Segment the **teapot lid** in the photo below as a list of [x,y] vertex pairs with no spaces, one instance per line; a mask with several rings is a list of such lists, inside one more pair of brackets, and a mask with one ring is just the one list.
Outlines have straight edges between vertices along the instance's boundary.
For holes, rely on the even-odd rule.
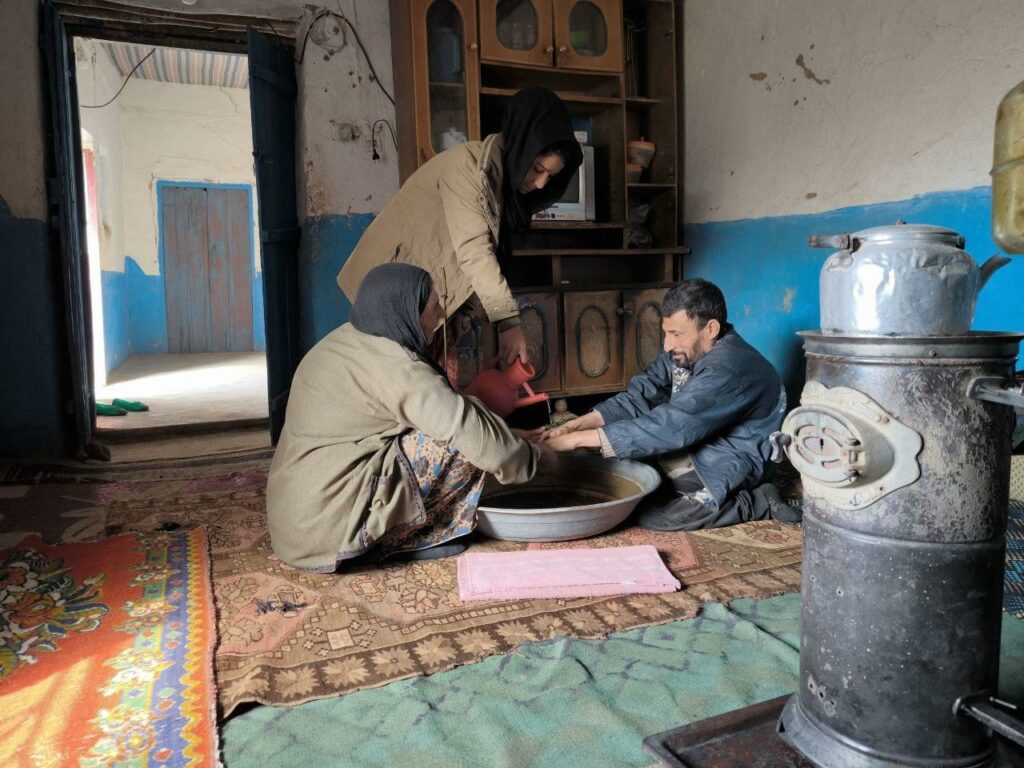
[[911,224],[897,223],[897,224],[875,227],[855,232],[852,237],[862,243],[869,242],[875,244],[883,244],[893,242],[909,242],[946,243],[961,249],[965,243],[965,238],[955,231],[944,227],[920,224]]

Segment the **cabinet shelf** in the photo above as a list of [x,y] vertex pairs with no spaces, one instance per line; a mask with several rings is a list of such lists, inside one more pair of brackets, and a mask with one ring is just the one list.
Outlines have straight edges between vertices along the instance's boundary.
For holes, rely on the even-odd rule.
[[528,71],[548,74],[562,74],[575,75],[596,79],[618,78],[618,72],[610,72],[597,70],[581,69],[560,66],[558,67],[546,65],[532,64],[522,62],[506,61],[481,57],[480,64],[486,68]]
[[596,222],[561,220],[541,220],[532,222],[531,229],[534,230],[542,229],[549,230],[563,230],[584,229],[588,230],[607,229],[623,229],[626,225],[621,222]]
[[674,189],[676,188],[676,183],[629,183],[625,186],[631,191],[642,191],[646,190],[655,191]]
[[640,109],[649,109],[656,106],[659,106],[665,102],[661,99],[642,97],[626,97],[625,102],[627,108]]
[[[573,92],[558,91],[557,94],[564,102],[573,104],[609,107],[613,107],[622,105],[622,99],[616,97],[596,96]],[[511,97],[519,90],[515,88],[481,87],[479,91],[481,95],[504,97]]]
[[685,246],[670,246],[662,248],[607,248],[603,249],[585,248],[574,249],[570,248],[559,248],[523,249],[513,251],[515,256],[530,257],[569,256],[614,256],[623,255],[646,256],[685,255],[690,254],[690,249]]

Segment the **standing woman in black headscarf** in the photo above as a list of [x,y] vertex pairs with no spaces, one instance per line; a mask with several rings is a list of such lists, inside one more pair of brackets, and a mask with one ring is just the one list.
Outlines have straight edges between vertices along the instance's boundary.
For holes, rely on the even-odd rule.
[[519,310],[500,266],[509,251],[511,234],[529,229],[533,215],[560,199],[582,160],[582,151],[574,136],[569,115],[564,104],[551,90],[530,87],[515,94],[506,105],[501,132],[439,153],[411,175],[368,228],[337,278],[349,301],[356,301],[365,275],[376,265],[393,261],[415,264],[429,272],[440,295],[445,317],[449,318],[475,294],[498,333],[500,359],[509,364],[517,357],[527,360],[525,335],[520,325]]
[[351,320],[319,341],[300,363],[292,383],[285,422],[268,477],[267,502],[272,548],[282,561],[303,569],[327,573],[355,558],[376,559],[388,556],[428,557],[453,555],[465,547],[456,540],[473,531],[485,471],[504,483],[526,482],[535,473],[540,452],[481,404],[454,391],[426,350],[443,315],[433,281],[423,269],[405,264],[386,264],[369,271],[351,313]]

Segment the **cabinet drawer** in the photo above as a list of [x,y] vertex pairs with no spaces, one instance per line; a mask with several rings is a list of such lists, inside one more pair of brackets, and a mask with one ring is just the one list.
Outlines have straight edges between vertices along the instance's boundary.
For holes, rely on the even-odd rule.
[[667,288],[623,291],[624,329],[624,378],[626,383],[636,373],[649,367],[662,352],[662,304]]
[[557,294],[549,293],[513,294],[519,304],[523,330],[527,340],[529,358],[537,374],[531,382],[531,387],[536,391],[557,391],[561,389],[562,381],[561,351],[559,341],[559,303]]
[[570,292],[564,294],[565,389],[582,391],[620,386],[623,382],[623,331],[621,297],[620,291],[598,291],[594,292]]

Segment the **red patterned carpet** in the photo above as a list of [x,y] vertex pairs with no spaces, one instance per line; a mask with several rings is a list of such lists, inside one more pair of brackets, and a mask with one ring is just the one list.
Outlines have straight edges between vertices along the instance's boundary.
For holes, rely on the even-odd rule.
[[96,542],[50,546],[34,535],[0,552],[0,748],[1,765],[32,767],[134,765],[217,766],[217,740],[213,675],[214,618],[206,535],[202,529],[188,531],[132,533]]

